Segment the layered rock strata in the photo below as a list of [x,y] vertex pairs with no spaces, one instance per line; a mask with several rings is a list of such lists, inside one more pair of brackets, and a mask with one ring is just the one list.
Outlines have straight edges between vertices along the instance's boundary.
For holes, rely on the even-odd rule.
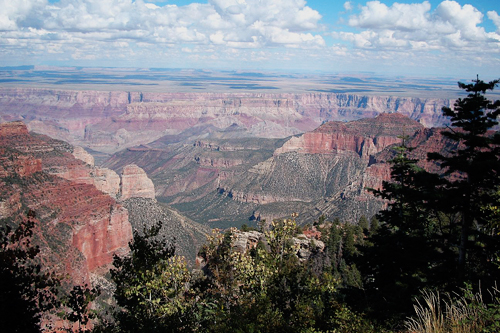
[[[123,254],[128,252],[128,242],[133,238],[127,210],[112,198],[99,190],[93,185],[71,180],[69,176],[77,175],[78,171],[66,173],[67,179],[56,176],[55,170],[63,168],[79,170],[89,166],[74,158],[68,145],[44,136],[29,134],[26,127],[21,123],[0,124],[0,142],[1,146],[0,171],[0,198],[1,218],[16,221],[22,220],[26,209],[34,211],[36,216],[35,243],[41,247],[42,261],[60,273],[69,274],[73,282],[78,284],[90,283],[90,274],[106,271],[111,263],[113,254]],[[31,167],[17,167],[20,163]]]
[[212,226],[225,228],[264,219],[268,221],[296,212],[300,213],[299,222],[312,222],[324,213],[329,218],[339,217],[344,220],[357,221],[363,215],[370,217],[383,207],[384,203],[373,196],[367,189],[380,189],[384,181],[390,180],[390,165],[388,161],[394,157],[393,145],[399,145],[402,136],[409,136],[408,143],[414,148],[410,154],[421,160],[420,165],[432,171],[439,171],[439,167],[425,161],[427,151],[445,151],[452,148],[440,134],[440,130],[424,128],[421,124],[397,113],[392,113],[350,122],[328,122],[313,131],[282,140],[249,138],[227,139],[204,138],[196,140],[192,145],[177,143],[167,144],[161,139],[150,144],[116,154],[106,162],[106,166],[117,170],[130,163],[138,164],[151,174],[159,200],[169,203],[197,222]]
[[4,119],[24,119],[32,130],[60,139],[67,140],[74,144],[107,152],[113,152],[128,147],[148,143],[165,135],[176,135],[197,127],[212,126],[219,129],[228,128],[235,125],[242,129],[245,136],[275,138],[297,134],[313,130],[325,121],[349,121],[369,117],[388,112],[396,112],[417,120],[426,127],[442,125],[445,121],[441,114],[441,107],[451,105],[452,101],[444,99],[430,99],[327,93],[280,94],[244,93],[180,93],[73,91],[24,88],[0,88],[0,116]]

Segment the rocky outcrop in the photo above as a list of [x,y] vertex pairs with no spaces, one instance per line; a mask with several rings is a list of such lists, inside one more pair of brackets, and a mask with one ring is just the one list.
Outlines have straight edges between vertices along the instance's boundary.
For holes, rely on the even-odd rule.
[[41,159],[34,158],[31,156],[26,156],[19,154],[14,153],[10,153],[12,158],[5,157],[8,156],[6,149],[0,148],[0,177],[18,176],[22,177],[26,177],[31,175],[42,170],[42,164]]
[[0,137],[5,139],[15,137],[28,135],[28,130],[26,126],[23,122],[19,121],[13,121],[15,122],[10,122],[1,124],[0,129]]
[[106,193],[114,198],[118,198],[118,196],[120,189],[120,178],[118,174],[114,171],[107,168],[103,168],[95,167],[91,169],[90,175],[93,185],[102,192]]
[[149,179],[147,175],[143,169],[134,164],[124,166],[121,176],[121,192],[120,199],[125,200],[138,197],[143,198],[148,198],[155,199],[155,192],[153,183],[151,179]]
[[82,161],[91,166],[94,166],[94,157],[86,151],[81,147],[77,146],[75,146],[73,150],[73,156],[78,159]]
[[254,231],[242,232],[244,231],[235,230],[233,233],[233,237],[232,246],[235,251],[242,253],[246,253],[250,250],[256,248],[259,242],[266,242],[266,238],[262,232]]
[[[249,231],[245,232],[237,230],[233,230],[233,237],[232,246],[235,251],[245,254],[250,250],[256,248],[259,242],[268,243],[263,233],[256,231]],[[305,234],[299,234],[292,238],[293,246],[296,250],[295,253],[300,260],[306,260],[314,253],[323,252],[325,245],[323,242],[317,239],[309,237]]]
[[195,160],[200,166],[211,167],[221,168],[225,169],[240,165],[244,163],[243,160],[238,159],[216,158],[208,156],[197,156],[196,155]]
[[329,122],[321,126],[312,132],[308,132],[299,137],[294,137],[284,144],[282,148],[276,150],[275,155],[292,151],[296,151],[303,154],[340,154],[347,151],[354,152],[359,155],[362,159],[367,160],[388,146],[392,145],[401,141],[400,136],[405,135],[411,136],[418,130],[423,129],[422,125],[400,114],[394,113],[392,114],[382,114],[374,118],[355,121],[346,123],[334,122]]

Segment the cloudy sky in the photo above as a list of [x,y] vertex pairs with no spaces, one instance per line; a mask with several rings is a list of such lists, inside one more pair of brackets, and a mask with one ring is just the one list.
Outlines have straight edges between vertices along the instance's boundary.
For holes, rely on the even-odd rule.
[[362,71],[407,75],[468,75],[500,76],[500,0],[404,1],[270,0],[134,0],[0,0],[0,66],[37,65],[107,67],[153,67],[250,70],[279,70],[339,72]]

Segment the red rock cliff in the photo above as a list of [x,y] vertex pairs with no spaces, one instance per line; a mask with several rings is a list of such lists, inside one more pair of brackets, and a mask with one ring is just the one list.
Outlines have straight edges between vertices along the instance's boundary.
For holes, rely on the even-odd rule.
[[306,154],[338,154],[344,152],[354,152],[367,161],[373,155],[377,154],[386,147],[401,141],[400,135],[412,135],[418,130],[423,129],[422,125],[402,115],[394,113],[395,114],[382,114],[374,118],[368,119],[364,119],[347,123],[333,122],[328,122],[311,132],[308,132],[299,137],[293,137],[279,149],[275,151],[275,155],[293,151]]
[[[37,243],[41,248],[44,262],[62,273],[68,273],[75,283],[90,283],[89,272],[101,273],[110,266],[113,253],[127,253],[128,243],[132,237],[132,230],[128,218],[128,212],[110,196],[100,191],[93,185],[71,180],[72,177],[88,174],[91,167],[74,158],[69,151],[68,145],[47,137],[28,133],[26,126],[18,123],[0,124],[0,199],[0,215],[18,220],[25,212],[22,207],[27,207],[35,211],[38,221],[35,238]],[[67,170],[67,179],[57,176],[59,170]],[[15,167],[24,164],[23,168]]]

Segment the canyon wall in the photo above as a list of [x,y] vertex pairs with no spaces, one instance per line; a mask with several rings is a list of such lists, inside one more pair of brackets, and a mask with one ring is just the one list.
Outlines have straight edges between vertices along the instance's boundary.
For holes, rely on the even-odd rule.
[[143,170],[135,165],[125,165],[120,175],[111,169],[93,166],[91,156],[82,149],[44,135],[28,132],[26,125],[21,122],[0,123],[0,227],[6,223],[18,223],[25,218],[27,209],[31,209],[36,216],[35,244],[41,247],[41,260],[48,267],[69,278],[65,283],[74,284],[88,284],[103,280],[111,265],[114,254],[122,255],[129,252],[128,245],[132,238],[132,226],[139,231],[160,221],[164,223],[162,235],[169,239],[175,238],[178,252],[186,256],[188,262],[193,263],[197,250],[205,240],[208,229],[199,225],[166,206],[158,203],[155,199],[154,185]]
[[[0,124],[0,144],[1,148],[0,169],[0,196],[1,218],[16,221],[22,220],[26,209],[30,209],[36,214],[35,243],[41,247],[42,261],[60,273],[69,274],[74,284],[90,283],[90,275],[106,271],[111,263],[113,254],[123,254],[128,252],[128,242],[133,238],[127,210],[108,195],[100,191],[96,187],[81,180],[81,174],[88,175],[90,171],[82,172],[86,168],[91,170],[90,166],[74,158],[70,151],[71,146],[45,136],[28,133],[26,126],[20,122]],[[66,177],[59,177],[61,170],[66,170],[61,174]]]
[[[120,186],[120,177],[112,170],[93,166],[88,154],[80,148],[75,148],[63,142],[41,135],[29,133],[26,126],[20,122],[0,124],[0,218],[17,220],[23,217],[23,209],[29,208],[35,212],[38,221],[36,237],[38,245],[42,246],[43,259],[59,270],[69,274],[75,283],[90,283],[90,273],[105,273],[110,266],[114,254],[125,254],[128,250],[128,243],[132,238],[132,230],[128,219],[129,213],[120,203],[115,200],[119,193],[123,193],[122,200],[132,197],[141,197],[154,198],[154,186],[143,170],[135,166],[128,166],[124,169],[122,189]],[[88,162],[83,162],[75,156]]]
[[439,126],[445,122],[441,114],[441,106],[450,106],[452,101],[444,99],[430,99],[327,93],[285,94],[241,93],[177,93],[74,91],[25,88],[0,88],[0,120],[8,121],[22,119],[27,123],[30,130],[68,141],[73,144],[105,152],[114,152],[124,148],[148,143],[166,135],[175,135],[199,126],[209,125],[222,129],[236,125],[244,131],[244,136],[273,138],[284,137],[313,130],[326,121],[349,121],[378,115],[387,112],[397,112],[418,121],[426,127]]

